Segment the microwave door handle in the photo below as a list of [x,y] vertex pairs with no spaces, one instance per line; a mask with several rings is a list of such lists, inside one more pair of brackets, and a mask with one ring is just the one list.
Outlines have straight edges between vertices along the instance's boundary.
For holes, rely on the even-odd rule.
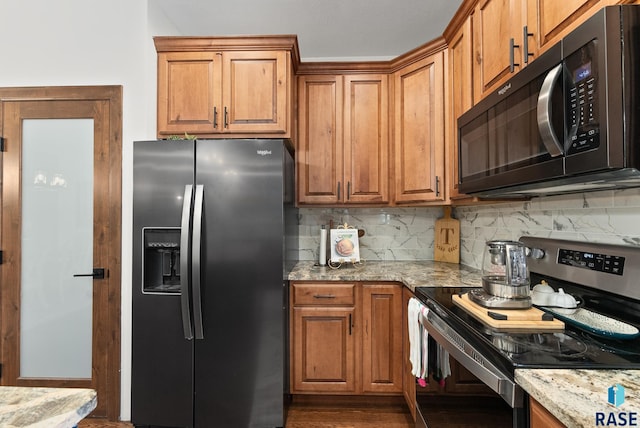
[[203,322],[201,296],[202,279],[201,275],[201,252],[204,190],[203,185],[196,185],[194,200],[193,231],[192,248],[192,274],[193,280],[192,295],[193,315],[195,339],[204,339],[203,328]]
[[190,298],[190,252],[191,215],[193,200],[193,185],[186,185],[184,193],[180,236],[180,269],[181,273],[180,277],[181,293],[181,310],[184,338],[188,340],[193,339],[193,332],[191,319]]
[[543,144],[552,157],[556,157],[563,154],[563,145],[558,138],[554,130],[551,118],[552,108],[552,94],[558,80],[562,72],[563,65],[559,64],[547,74],[544,80],[538,97],[537,110],[537,116],[538,128],[540,132]]

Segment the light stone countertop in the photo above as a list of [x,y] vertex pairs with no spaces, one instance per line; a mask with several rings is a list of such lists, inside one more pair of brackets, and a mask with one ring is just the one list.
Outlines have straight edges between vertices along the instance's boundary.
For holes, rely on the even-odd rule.
[[[515,380],[528,393],[569,428],[596,427],[596,412],[603,412],[608,419],[610,412],[640,412],[640,370],[596,370],[574,369],[515,369]],[[413,291],[418,287],[451,287],[462,286],[477,287],[481,286],[481,274],[479,270],[461,265],[432,261],[411,261],[365,262],[360,265],[349,265],[336,269],[319,266],[311,261],[299,261],[289,275],[289,280],[308,281],[389,281],[400,282]],[[608,388],[616,383],[625,387],[625,402],[618,409],[608,404]]]
[[67,388],[48,388],[0,386],[0,426],[8,428],[67,428],[74,427],[97,406],[97,396],[95,391],[91,389]]
[[[619,418],[621,412],[631,413],[635,412],[636,424],[629,424],[627,419],[626,426],[637,426],[640,422],[640,370],[600,370],[578,369],[515,369],[515,380],[532,397],[569,428],[604,426],[621,426],[621,419],[616,420],[616,424],[608,423],[609,418]],[[608,389],[615,384],[619,384],[624,387],[624,401],[618,408],[608,403]],[[605,421],[598,424],[596,417],[599,411],[603,415],[599,417]],[[612,412],[618,415],[609,416]]]
[[350,264],[344,265],[337,269],[333,269],[327,266],[320,266],[311,261],[299,261],[288,276],[288,280],[307,281],[389,281],[400,282],[413,291],[418,287],[481,287],[481,272],[477,269],[462,265],[443,262],[429,261],[372,261],[354,265]]

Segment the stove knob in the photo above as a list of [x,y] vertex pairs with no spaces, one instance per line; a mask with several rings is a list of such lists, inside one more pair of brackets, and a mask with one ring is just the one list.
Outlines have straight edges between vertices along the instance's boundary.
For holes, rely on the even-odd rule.
[[526,251],[526,255],[534,259],[540,259],[544,258],[545,254],[545,250],[538,248],[527,248]]

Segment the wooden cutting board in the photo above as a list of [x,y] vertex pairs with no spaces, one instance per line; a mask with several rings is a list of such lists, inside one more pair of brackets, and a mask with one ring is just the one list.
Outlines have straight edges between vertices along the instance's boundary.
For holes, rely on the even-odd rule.
[[550,315],[536,308],[520,309],[496,309],[486,308],[477,304],[469,299],[466,293],[464,295],[452,295],[453,303],[459,306],[483,323],[497,330],[517,330],[546,331],[551,330],[555,331],[564,329],[564,322],[549,316]]
[[451,207],[445,205],[444,210],[444,216],[435,222],[435,233],[434,260],[453,263],[459,263],[460,259],[460,224],[458,219],[451,218]]

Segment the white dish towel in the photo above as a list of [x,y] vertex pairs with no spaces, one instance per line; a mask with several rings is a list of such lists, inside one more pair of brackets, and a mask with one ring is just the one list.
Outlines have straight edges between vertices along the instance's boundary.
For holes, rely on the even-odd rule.
[[425,378],[428,368],[428,334],[422,326],[420,322],[420,315],[426,316],[429,309],[422,305],[418,299],[410,298],[408,305],[408,330],[410,346],[410,361],[412,365],[412,369],[411,373],[418,378]]
[[[412,365],[412,374],[420,380],[424,380],[428,377],[429,363],[429,336],[427,331],[420,322],[420,317],[427,317],[429,309],[418,300],[414,298],[410,298],[408,305],[408,330],[410,345],[410,361]],[[436,366],[439,370],[441,377],[441,383],[444,384],[444,379],[451,374],[449,358],[449,353],[439,344],[437,344]],[[423,386],[423,382],[419,382]]]

